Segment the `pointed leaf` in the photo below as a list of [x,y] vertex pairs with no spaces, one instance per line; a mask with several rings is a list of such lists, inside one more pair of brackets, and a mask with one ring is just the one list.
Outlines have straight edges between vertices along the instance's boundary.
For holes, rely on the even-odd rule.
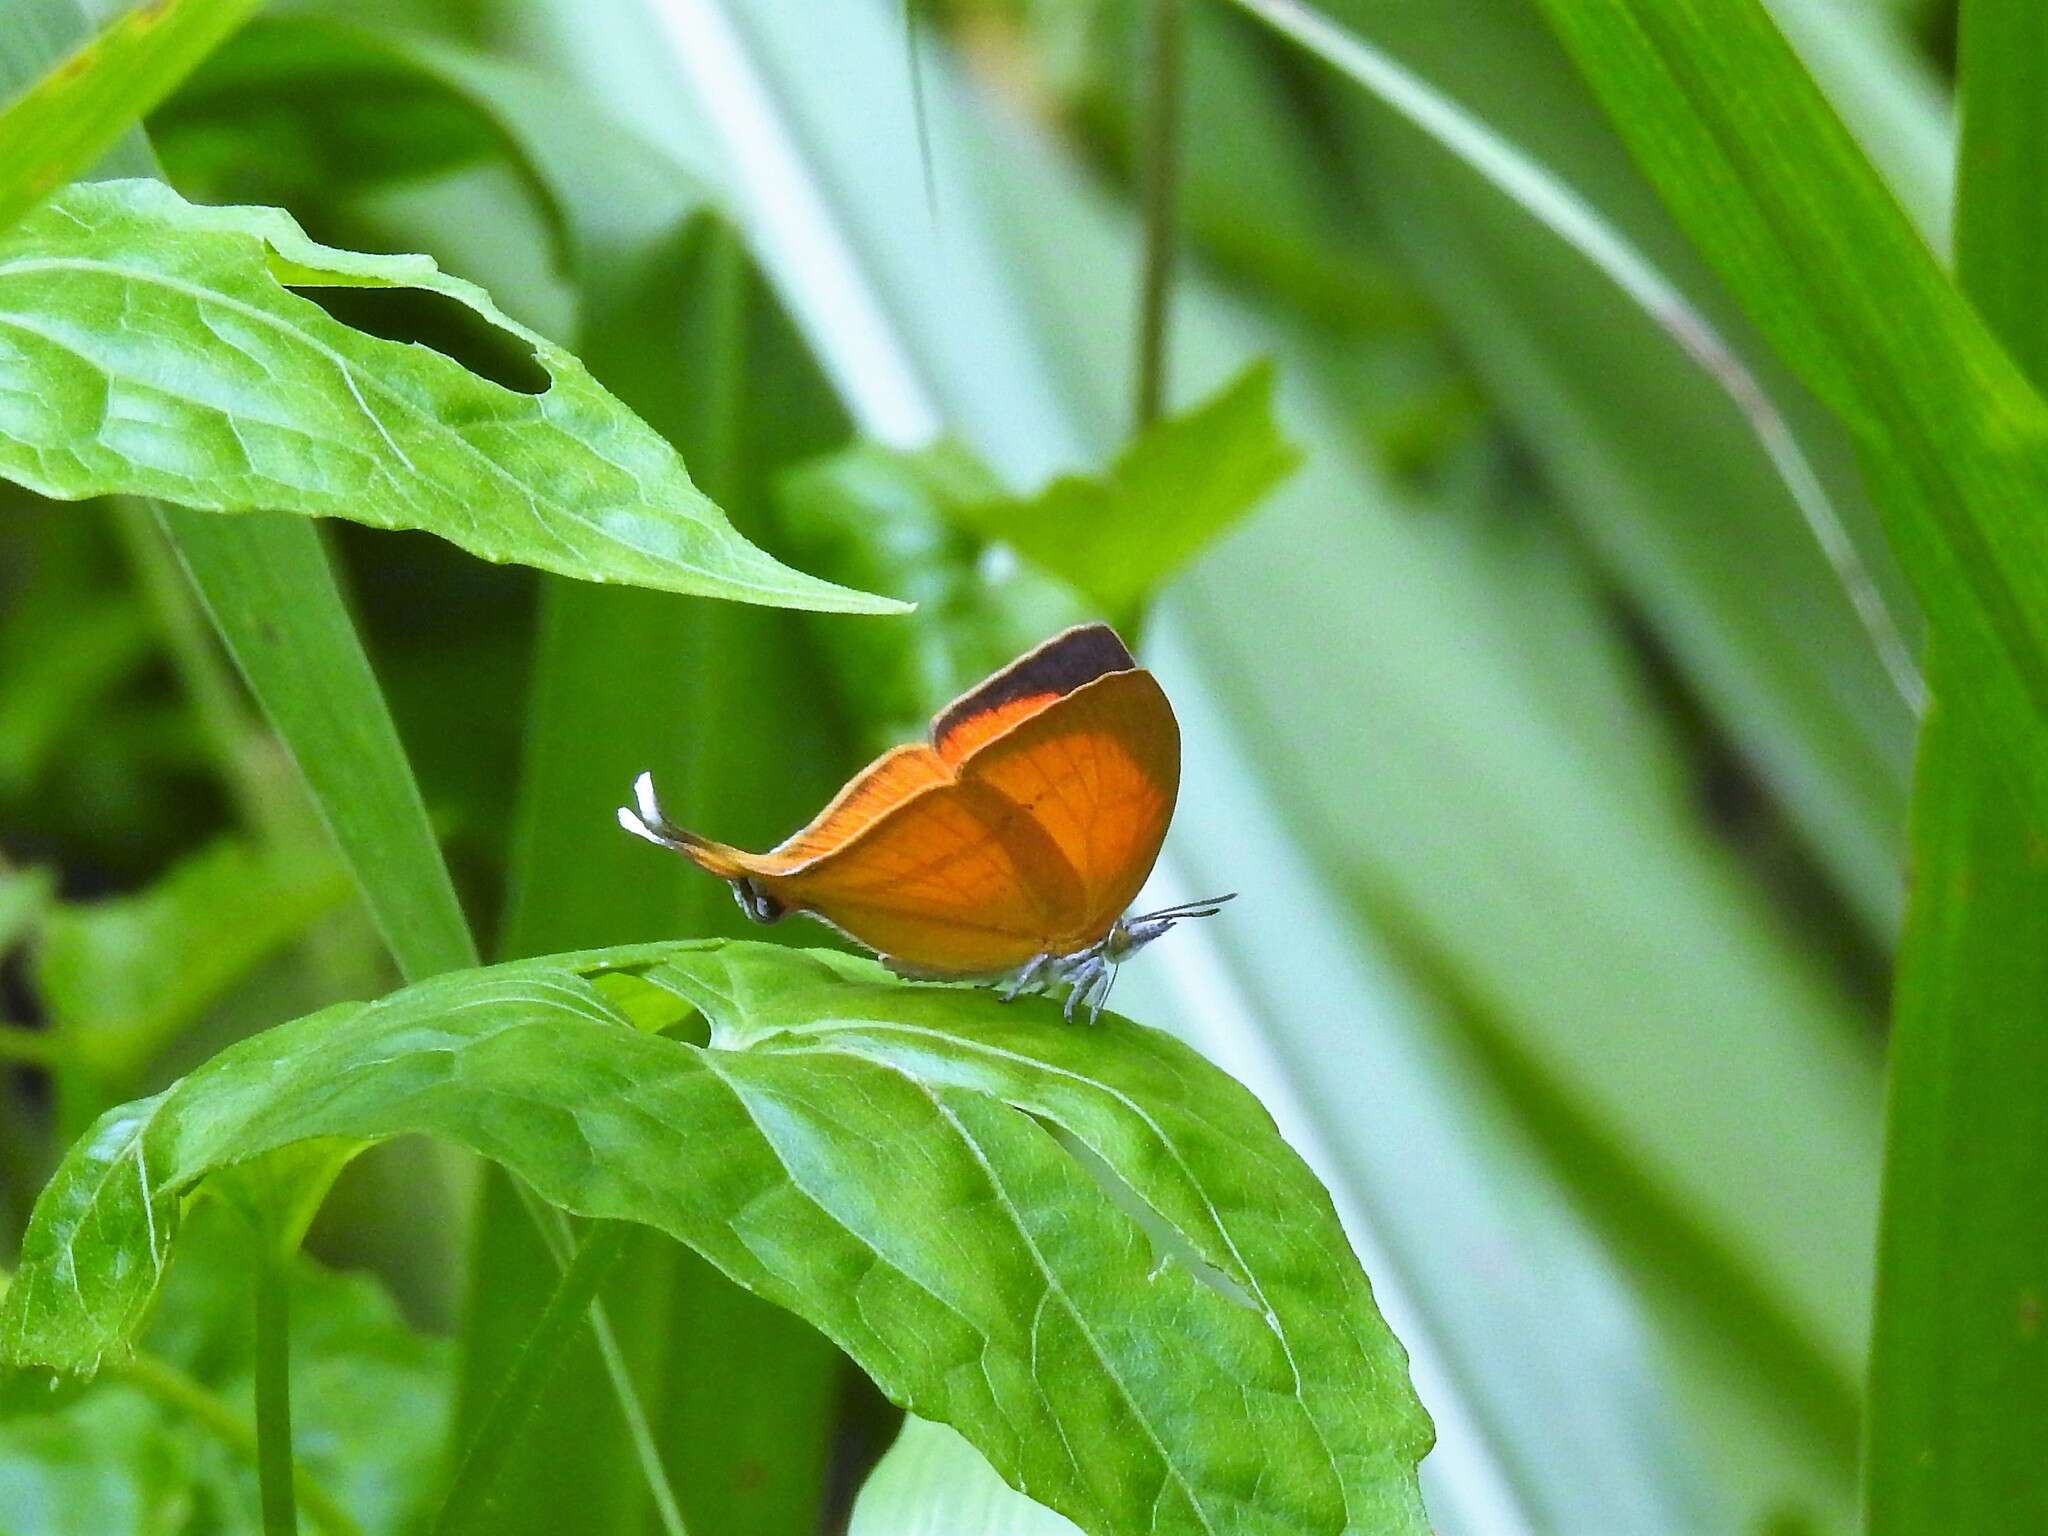
[[[211,511],[281,510],[433,532],[488,560],[521,562],[564,574],[777,605],[882,612],[896,607],[801,576],[742,541],[690,480],[673,448],[599,386],[572,355],[503,315],[479,288],[441,273],[426,256],[364,256],[317,245],[277,209],[196,207],[153,181],[74,186],[0,239],[0,473],[55,499],[134,493]],[[419,288],[458,302],[530,347],[552,384],[530,396],[480,378],[438,353],[353,331],[292,290],[301,287]]]
[[1253,507],[1297,466],[1300,454],[1282,435],[1272,415],[1273,368],[1263,361],[1250,367],[1197,406],[1157,422],[1128,444],[1102,475],[1063,475],[1032,497],[966,501],[953,510],[959,520],[984,535],[1006,541],[1029,559],[1093,597],[1104,613],[1120,621],[1130,618],[1165,580]]
[[[649,945],[437,977],[372,1004],[335,1007],[234,1046],[163,1094],[110,1113],[71,1153],[37,1207],[0,1320],[0,1355],[87,1373],[125,1350],[174,1249],[183,1195],[216,1170],[310,1138],[441,1134],[501,1162],[567,1210],[653,1225],[697,1248],[730,1276],[819,1325],[909,1409],[959,1428],[1010,1481],[1096,1534],[1424,1532],[1415,1469],[1432,1433],[1324,1192],[1249,1094],[1171,1037],[1114,1019],[1097,1031],[1065,1026],[1049,1002],[1003,1007],[990,994],[900,985],[868,961],[749,943]],[[695,1009],[709,1022],[708,1046],[642,1033],[626,1014],[683,1022]]]

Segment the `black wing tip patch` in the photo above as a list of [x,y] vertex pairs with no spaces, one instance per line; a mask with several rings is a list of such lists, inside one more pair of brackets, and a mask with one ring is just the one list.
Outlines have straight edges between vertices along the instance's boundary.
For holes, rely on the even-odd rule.
[[1138,664],[1114,629],[1101,622],[1082,623],[1054,635],[951,703],[934,721],[930,738],[937,745],[965,721],[1020,698],[1043,694],[1063,697],[1107,674],[1136,670]]

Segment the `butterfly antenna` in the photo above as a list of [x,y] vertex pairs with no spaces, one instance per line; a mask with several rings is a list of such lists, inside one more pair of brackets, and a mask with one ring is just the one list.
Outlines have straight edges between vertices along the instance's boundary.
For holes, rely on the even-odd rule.
[[1233,892],[1220,895],[1196,899],[1140,915],[1139,921],[1161,919],[1176,921],[1216,915],[1222,907],[1234,899],[1237,893]]

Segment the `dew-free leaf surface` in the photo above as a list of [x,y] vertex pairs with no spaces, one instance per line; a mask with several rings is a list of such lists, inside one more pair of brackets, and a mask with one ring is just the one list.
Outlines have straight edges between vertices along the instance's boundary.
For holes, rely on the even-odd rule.
[[89,165],[259,7],[260,0],[155,0],[132,7],[0,110],[0,228],[4,228],[40,199]]
[[1671,212],[1783,358],[1840,419],[1855,443],[1894,553],[1942,643],[1955,710],[2037,820],[2048,819],[2048,534],[2037,512],[2048,491],[2048,407],[1955,286],[1756,0],[1704,6],[1693,0],[1540,0],[1546,18]]
[[[359,255],[315,244],[280,210],[192,205],[154,181],[74,186],[0,238],[0,473],[57,500],[132,493],[209,511],[280,510],[432,532],[487,560],[523,563],[563,574],[775,605],[884,613],[895,606],[804,577],[747,544],[691,481],[676,451],[593,380],[575,356],[509,319],[476,286],[442,273],[428,257]],[[451,299],[530,347],[550,386],[532,395],[483,379],[430,348],[387,341],[344,326],[295,289],[416,289]]]
[[1103,474],[1064,474],[1033,495],[964,501],[953,513],[964,524],[989,537],[1001,539],[1091,597],[1111,620],[1125,623],[1166,579],[1247,513],[1298,465],[1300,453],[1286,441],[1273,417],[1273,368],[1264,362],[1252,365],[1201,403],[1153,424],[1123,448]]
[[[1002,1006],[990,994],[891,983],[870,961],[747,943],[649,945],[441,976],[374,1003],[332,1007],[234,1046],[162,1094],[111,1112],[72,1151],[37,1207],[0,1318],[0,1352],[11,1361],[83,1373],[124,1354],[175,1247],[182,1196],[214,1171],[314,1137],[365,1140],[428,1131],[492,1157],[571,1212],[650,1224],[695,1247],[729,1276],[817,1324],[911,1411],[958,1428],[1010,1482],[1094,1533],[1424,1533],[1415,1474],[1432,1432],[1324,1192],[1248,1093],[1171,1037],[1115,1019],[1093,1031],[1066,1026],[1048,1002]],[[701,1011],[708,1045],[646,1032],[647,1023],[686,1024]],[[1157,1222],[1125,1214],[1135,1199]]]

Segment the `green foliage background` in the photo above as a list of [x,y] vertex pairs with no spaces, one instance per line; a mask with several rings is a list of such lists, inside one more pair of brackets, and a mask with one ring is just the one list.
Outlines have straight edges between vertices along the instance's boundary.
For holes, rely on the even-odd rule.
[[[0,1532],[256,1529],[267,1422],[238,1262],[288,1302],[299,1520],[329,1530],[993,1533],[1070,1530],[997,1472],[1087,1529],[1422,1530],[1411,1467],[1429,1436],[1380,1334],[1390,1325],[1436,1433],[1420,1494],[1439,1533],[2012,1532],[2048,1523],[2043,934],[2040,849],[2048,844],[2048,415],[2038,384],[2044,36],[2023,0],[1472,0],[1444,9],[1347,0],[389,0],[232,7],[139,9],[0,121],[0,1256],[40,1287],[79,1209],[104,1231],[98,1307],[8,1302],[16,1356],[111,1366],[91,1387],[0,1377]],[[852,962],[727,948],[728,988],[648,985],[655,955],[476,973],[475,963],[743,934],[724,890],[618,833],[611,812],[643,768],[691,826],[764,847],[962,687],[1065,623],[1112,618],[1167,685],[1187,740],[1181,810],[1154,884],[1161,903],[1234,888],[1240,901],[1133,962],[1115,1001],[1249,1086],[1318,1180],[1238,1262],[1151,1185],[1152,1153],[936,1053],[907,1076],[988,1134],[1028,1213],[1076,1212],[1056,1274],[1095,1323],[1141,1294],[1105,1370],[1190,1399],[1158,1462],[1201,1461],[1179,1505],[1080,1356],[1019,1366],[1044,1421],[962,1405],[944,1308],[861,1311],[822,1231],[784,1263],[678,1213],[727,1178],[900,1235],[903,1270],[953,1277],[988,1351],[1039,1298],[972,1225],[918,1205],[862,1147],[926,1147],[957,1182],[969,1152],[852,1068],[803,1087],[813,1138],[754,1164],[713,1114],[623,1129],[576,1178],[540,1119],[498,1146],[485,1098],[396,1113],[467,1010],[534,988],[533,1038],[602,1020],[589,1100],[690,1051],[715,1074],[785,1071],[772,1027],[1003,1035],[1153,1103],[1139,1032],[1070,1037],[977,998],[877,985]],[[1351,1318],[1361,1365],[1326,1340],[1321,1449],[1226,1399],[1250,1326],[1201,1265]],[[1182,46],[1166,421],[1133,423],[1154,37],[1169,16]],[[351,1109],[265,1054],[374,1017],[405,1025],[362,1057],[385,1085]],[[73,0],[0,0],[9,95],[89,35]],[[1131,1276],[1170,1253],[1213,1348],[1188,1351]],[[580,1112],[553,1044],[478,1081]],[[126,1263],[158,1257],[159,1216],[182,1247],[161,1297]],[[1225,1078],[1191,1065],[1187,1104],[1238,1105]],[[1244,1173],[1211,1147],[1189,1177],[1210,1196]],[[201,334],[230,302],[266,343]],[[318,1130],[287,1162],[200,1178]]]

